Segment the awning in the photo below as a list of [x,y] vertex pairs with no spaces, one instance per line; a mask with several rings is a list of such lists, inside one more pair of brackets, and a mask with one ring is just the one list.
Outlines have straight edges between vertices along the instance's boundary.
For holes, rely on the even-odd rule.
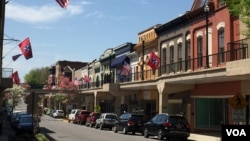
[[121,56],[116,58],[111,61],[111,67],[113,68],[119,65],[122,65],[124,61],[124,60],[128,61],[126,62],[130,64],[130,61],[128,57],[126,56],[128,55],[123,55]]

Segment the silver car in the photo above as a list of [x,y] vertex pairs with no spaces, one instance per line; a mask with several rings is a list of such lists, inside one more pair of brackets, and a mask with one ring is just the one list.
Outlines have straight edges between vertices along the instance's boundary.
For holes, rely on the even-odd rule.
[[103,128],[109,128],[111,131],[112,129],[117,122],[118,117],[117,114],[113,113],[102,113],[98,119],[96,120],[95,127],[97,130],[98,126],[101,131]]

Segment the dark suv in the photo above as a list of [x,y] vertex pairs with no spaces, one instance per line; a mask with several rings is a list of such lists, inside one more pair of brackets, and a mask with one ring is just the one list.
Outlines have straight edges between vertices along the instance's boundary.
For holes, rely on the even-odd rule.
[[160,113],[162,114],[158,114],[155,116],[149,121],[144,125],[144,137],[147,138],[150,136],[157,136],[159,140],[161,140],[165,137],[169,140],[172,138],[179,138],[180,140],[184,140],[186,141],[187,139],[190,135],[190,126],[188,122],[184,116],[180,115],[172,115],[165,113]]
[[119,118],[118,121],[115,125],[114,128],[114,132],[123,131],[124,134],[127,134],[129,132],[133,133],[131,134],[139,133],[143,134],[143,128],[144,120],[144,116],[139,114],[126,113],[122,114]]

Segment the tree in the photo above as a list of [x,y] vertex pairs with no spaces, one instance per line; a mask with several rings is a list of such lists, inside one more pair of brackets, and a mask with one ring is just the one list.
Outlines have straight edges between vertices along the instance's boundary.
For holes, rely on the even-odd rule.
[[100,105],[96,105],[94,108],[94,111],[97,112],[101,112],[101,106]]
[[49,67],[41,67],[43,68],[38,68],[32,69],[29,73],[24,76],[25,82],[26,83],[28,83],[32,85],[44,85],[46,82],[47,84],[47,80],[49,75]]
[[5,93],[5,99],[7,100],[8,104],[12,106],[12,109],[16,109],[15,108],[22,100],[22,96],[24,92],[24,88],[20,86],[14,86],[13,88],[9,88],[4,91]]
[[250,10],[249,12],[250,6],[250,1],[248,0],[224,0],[226,3],[230,13],[231,14],[234,16],[235,16],[239,17],[241,22],[245,24],[246,28],[246,30],[242,31],[241,31],[243,35],[248,36],[246,37],[250,37]]
[[59,106],[59,110],[61,110],[61,104],[66,98],[66,96],[62,94],[59,93],[55,95],[55,100],[58,102]]

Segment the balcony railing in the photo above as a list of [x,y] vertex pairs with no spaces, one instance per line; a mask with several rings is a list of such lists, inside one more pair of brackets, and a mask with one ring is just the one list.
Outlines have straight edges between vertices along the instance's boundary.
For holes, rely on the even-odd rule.
[[[223,67],[226,65],[226,61],[227,62],[244,59],[248,58],[248,48],[247,44],[242,44],[241,42],[240,47],[239,45],[234,43],[235,44],[229,44],[232,45],[239,46],[234,49],[227,51],[215,54],[212,54],[208,56],[209,68],[206,68],[206,62],[207,56],[198,57],[198,58],[189,59],[160,66],[157,70],[148,70],[144,71],[144,80],[150,80],[155,79],[161,76],[171,75],[189,71],[198,71],[211,68]],[[118,74],[117,74],[115,79],[116,79],[115,83],[120,83],[137,81],[141,81],[141,72],[138,72],[134,73],[129,74],[131,75],[126,76],[122,76]]]
[[[184,72],[192,72],[203,70],[207,70],[211,68],[225,67],[226,63],[231,61],[240,60],[248,58],[248,45],[243,43],[237,43],[233,42],[235,43],[231,43],[227,44],[230,46],[234,46],[232,50],[227,51],[210,55],[208,56],[209,68],[206,68],[206,62],[207,56],[197,57],[198,58],[189,59],[172,63],[163,65],[158,68],[158,69],[154,70],[150,69],[151,70],[145,70],[143,74],[144,74],[144,81],[150,80],[154,80],[162,76],[172,75],[177,74]],[[118,74],[113,78],[109,78],[113,80],[114,81],[109,81],[117,84],[121,83],[125,83],[141,81],[143,80],[141,79],[142,73],[140,72],[136,72],[134,73],[130,73],[130,74],[126,76]],[[99,82],[93,82],[86,84],[82,84],[79,89],[86,89],[101,88],[104,83],[103,84],[104,80]]]

